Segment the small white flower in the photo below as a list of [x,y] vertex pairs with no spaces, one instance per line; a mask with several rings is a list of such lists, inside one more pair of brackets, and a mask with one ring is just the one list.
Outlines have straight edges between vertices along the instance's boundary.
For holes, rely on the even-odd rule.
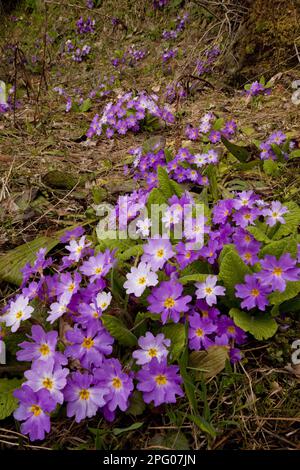
[[133,293],[136,297],[140,297],[148,286],[154,286],[158,283],[158,279],[157,274],[151,271],[151,267],[145,262],[141,262],[137,267],[131,267],[131,272],[126,275],[127,280],[124,284],[124,288],[126,289],[126,293],[129,294]]
[[110,292],[107,292],[109,293],[102,291],[104,292],[99,293],[96,298],[96,303],[99,308],[101,308],[102,311],[106,310],[110,304],[112,299],[112,296]]
[[53,323],[64,314],[67,310],[67,303],[61,299],[60,298],[60,302],[55,302],[50,305],[50,311],[48,316],[47,319],[48,322]]
[[203,283],[196,283],[195,285],[197,288],[196,293],[196,297],[199,299],[205,299],[208,305],[211,306],[217,303],[217,295],[225,295],[225,288],[221,286],[216,286],[217,280],[217,276],[211,275],[209,275]]
[[0,319],[1,322],[5,322],[7,327],[11,327],[11,331],[13,332],[17,331],[20,326],[21,321],[23,321],[31,317],[31,313],[33,312],[34,308],[28,305],[29,301],[28,297],[25,297],[21,294],[15,301],[11,303],[9,309]]
[[148,218],[143,219],[145,220],[138,220],[136,224],[137,228],[138,226],[137,233],[142,235],[144,237],[148,237],[150,233],[150,228],[152,225],[152,223],[150,219]]

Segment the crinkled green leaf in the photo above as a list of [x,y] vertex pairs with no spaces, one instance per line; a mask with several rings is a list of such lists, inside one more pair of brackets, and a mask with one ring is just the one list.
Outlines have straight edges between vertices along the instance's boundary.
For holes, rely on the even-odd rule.
[[121,345],[128,346],[132,347],[136,345],[137,339],[135,335],[130,331],[127,328],[122,321],[118,318],[114,316],[106,314],[104,314],[100,317],[105,327],[109,332]]
[[181,354],[184,348],[185,342],[185,328],[183,324],[179,323],[173,324],[174,323],[167,325],[162,328],[162,331],[165,336],[171,340],[171,344],[170,349],[172,355],[172,359],[177,359]]
[[261,249],[260,254],[262,258],[266,255],[272,255],[277,257],[277,258],[281,257],[284,253],[290,253],[292,257],[296,257],[297,253],[297,242],[295,238],[291,237],[287,237],[287,238],[281,240],[275,241],[273,241]]
[[284,291],[285,292],[274,291],[269,297],[270,303],[273,305],[280,304],[285,301],[289,300],[297,296],[300,291],[300,281],[294,281],[296,282],[289,281],[286,283],[286,287]]
[[278,326],[275,320],[269,315],[265,313],[259,313],[255,316],[240,310],[236,308],[234,308],[229,311],[229,314],[233,319],[236,325],[245,331],[251,333],[256,339],[260,340],[267,339],[271,337],[276,333]]
[[235,285],[244,282],[245,275],[252,274],[252,270],[246,265],[235,250],[230,250],[224,257],[221,262],[220,266],[219,279],[222,280],[224,285],[226,289],[226,293],[229,297],[234,298],[235,289]]
[[13,395],[13,391],[18,388],[22,384],[22,380],[16,378],[12,379],[2,378],[4,379],[0,379],[0,421],[11,415],[18,406],[18,401]]

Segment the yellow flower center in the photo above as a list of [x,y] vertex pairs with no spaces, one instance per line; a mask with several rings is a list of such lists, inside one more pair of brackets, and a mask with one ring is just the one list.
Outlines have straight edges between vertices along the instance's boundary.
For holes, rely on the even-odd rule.
[[83,248],[82,246],[78,246],[76,249],[76,253],[79,254],[80,254]]
[[112,380],[112,386],[116,389],[120,389],[122,386],[122,382],[120,378],[118,377],[114,377]]
[[159,249],[156,254],[158,258],[162,258],[164,255],[164,249]]
[[68,288],[69,292],[73,292],[75,288],[75,284],[73,283],[71,283]]
[[151,358],[156,357],[157,357],[157,349],[153,348],[150,348],[148,351],[148,353]]
[[46,356],[50,353],[50,349],[48,345],[46,344],[41,344],[40,349],[39,347],[39,352],[40,352],[42,356]]
[[206,286],[205,291],[207,294],[211,294],[213,292],[212,288],[208,287],[207,288]]
[[244,239],[247,243],[251,242],[251,238],[250,235],[246,235],[244,238]]
[[138,284],[143,285],[146,283],[146,278],[144,277],[140,277],[138,281]]
[[94,311],[93,316],[94,318],[98,318],[99,316],[98,312],[96,311]]
[[283,272],[281,268],[279,267],[275,267],[272,273],[272,274],[276,276],[281,276],[282,272]]
[[95,270],[95,274],[101,274],[102,272],[102,267],[97,267]]
[[16,313],[16,318],[18,319],[22,318],[23,314],[23,313],[24,312],[20,311]]
[[90,349],[94,344],[94,342],[92,338],[91,337],[88,337],[84,338],[84,339],[82,343],[82,347],[87,348],[85,349]]
[[185,256],[186,259],[190,259],[191,257],[191,253],[189,252],[187,252]]
[[101,305],[101,309],[105,309],[108,305],[107,302],[103,302]]
[[228,332],[232,334],[234,334],[236,331],[234,326],[229,326],[227,329]]
[[244,217],[246,220],[250,220],[251,219],[251,215],[252,214],[248,213],[244,215]]
[[45,388],[49,390],[51,390],[53,387],[53,381],[49,378],[45,378],[42,383],[44,388]]
[[203,329],[199,328],[197,328],[196,333],[197,336],[200,337],[204,336],[204,332]]
[[272,215],[274,218],[278,217],[278,213],[277,212],[273,212]]
[[37,417],[38,416],[42,413],[42,410],[40,406],[36,405],[32,405],[30,408],[30,410],[33,414],[33,415]]
[[164,307],[169,308],[170,308],[174,307],[175,303],[175,300],[171,297],[167,298],[166,299],[164,302]]
[[209,316],[208,311],[202,310],[201,309],[202,315],[203,318],[207,318]]
[[79,393],[79,396],[81,400],[88,400],[90,396],[90,392],[86,389],[81,389]]
[[251,295],[255,297],[259,296],[260,293],[258,289],[252,289],[251,291]]
[[168,384],[167,383],[167,377],[164,375],[160,374],[155,377],[156,384],[160,386]]
[[245,253],[245,255],[244,256],[247,261],[251,261],[252,257],[251,253]]

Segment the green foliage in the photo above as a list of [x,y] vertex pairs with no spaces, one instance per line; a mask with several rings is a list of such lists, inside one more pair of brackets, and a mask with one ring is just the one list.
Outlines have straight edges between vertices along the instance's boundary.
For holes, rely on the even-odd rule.
[[260,250],[260,256],[263,257],[268,254],[268,255],[272,255],[277,257],[277,258],[281,257],[284,253],[289,253],[294,257],[296,257],[297,253],[297,242],[295,238],[291,237],[288,237],[281,240],[276,241],[272,241],[272,242],[268,244]]
[[250,154],[247,148],[245,147],[234,144],[229,141],[223,136],[222,135],[221,139],[224,145],[231,154],[235,157],[241,162],[245,162],[249,160],[250,158]]
[[137,339],[135,335],[130,331],[127,328],[122,321],[118,318],[114,316],[106,314],[104,314],[100,317],[105,327],[114,338],[122,345],[132,347],[137,344]]
[[175,323],[177,324],[171,324],[167,325],[162,328],[162,331],[165,336],[171,340],[171,346],[170,350],[171,354],[173,360],[177,360],[182,353],[184,348],[186,339],[185,334],[185,327],[184,325],[180,323]]
[[20,285],[22,279],[22,275],[20,271],[25,265],[27,263],[33,263],[36,258],[36,254],[38,250],[42,248],[46,248],[47,253],[56,246],[59,242],[59,238],[54,238],[43,236],[37,238],[30,242],[19,246],[15,249],[11,250],[4,255],[0,257],[0,279],[9,283],[16,285]]
[[183,285],[185,285],[191,282],[193,283],[196,282],[204,282],[206,279],[208,275],[209,274],[205,274],[195,273],[196,274],[187,275],[183,276],[178,279]]
[[244,282],[245,275],[252,274],[252,270],[245,264],[236,251],[237,250],[231,249],[222,259],[220,265],[219,279],[222,281],[226,289],[226,295],[230,298],[235,298],[235,285]]
[[300,224],[300,208],[297,203],[292,201],[282,204],[289,209],[289,213],[284,214],[285,224],[281,224],[276,231],[272,238],[274,240],[279,240],[285,236],[289,235],[293,233],[297,233],[297,230]]
[[265,313],[260,313],[255,316],[235,308],[234,308],[229,311],[229,315],[234,319],[235,324],[244,330],[252,334],[256,339],[260,340],[267,339],[271,337],[276,333],[278,326],[275,320],[269,315]]
[[11,379],[4,378],[0,380],[0,421],[11,415],[18,406],[18,401],[13,395],[13,391],[19,387],[23,381],[15,378]]
[[300,281],[293,282],[289,281],[286,283],[286,287],[284,291],[285,292],[274,291],[269,297],[270,303],[273,305],[279,305],[284,302],[288,300],[292,299],[298,295],[300,291]]

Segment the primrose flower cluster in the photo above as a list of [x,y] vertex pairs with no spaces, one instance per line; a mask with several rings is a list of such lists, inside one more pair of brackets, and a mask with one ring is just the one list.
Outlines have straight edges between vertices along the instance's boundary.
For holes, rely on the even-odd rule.
[[72,60],[79,63],[83,61],[89,54],[91,50],[91,46],[90,46],[86,44],[82,46],[72,42],[69,38],[65,44],[65,48],[67,52],[71,55]]
[[105,106],[101,118],[97,113],[94,117],[86,134],[88,138],[101,135],[105,132],[107,138],[112,138],[115,134],[124,135],[129,131],[136,132],[140,131],[143,125],[148,116],[158,118],[168,123],[174,123],[174,115],[165,107],[160,107],[158,103],[158,97],[155,95],[147,95],[144,91],[135,96],[131,91],[120,96],[115,104],[111,101]]
[[133,45],[132,45],[120,56],[114,57],[111,61],[112,65],[115,67],[126,66],[133,67],[135,66],[146,57],[148,53],[146,50],[142,49],[138,49]]
[[214,46],[214,47],[209,48],[205,53],[203,58],[197,60],[196,65],[197,74],[200,76],[204,74],[212,72],[211,71],[213,66],[221,52],[220,48],[218,46]]
[[186,22],[188,21],[188,17],[189,17],[188,13],[183,13],[185,14],[179,15],[177,16],[175,24],[175,28],[168,31],[166,30],[163,31],[162,36],[163,39],[168,40],[176,39],[177,38],[179,34],[183,32],[186,26]]
[[94,33],[95,31],[95,20],[94,20],[90,17],[88,17],[85,21],[82,16],[76,23],[77,31],[78,34],[83,34]]
[[276,160],[281,157],[284,159],[289,159],[289,153],[295,146],[295,141],[287,139],[287,136],[281,131],[276,131],[269,136],[267,140],[261,143],[259,147],[261,151],[260,154],[260,158],[263,160]]
[[256,81],[250,84],[245,85],[245,92],[248,97],[254,97],[259,96],[270,95],[271,91],[271,87],[265,85],[264,80],[260,81]]
[[196,127],[189,125],[186,127],[185,134],[187,138],[191,140],[196,141],[201,138],[204,142],[207,141],[213,144],[218,144],[221,140],[222,135],[228,139],[234,135],[236,131],[237,127],[235,121],[229,120],[223,124],[220,128],[216,129],[217,123],[217,117],[212,113],[210,112],[203,115],[198,126]]

